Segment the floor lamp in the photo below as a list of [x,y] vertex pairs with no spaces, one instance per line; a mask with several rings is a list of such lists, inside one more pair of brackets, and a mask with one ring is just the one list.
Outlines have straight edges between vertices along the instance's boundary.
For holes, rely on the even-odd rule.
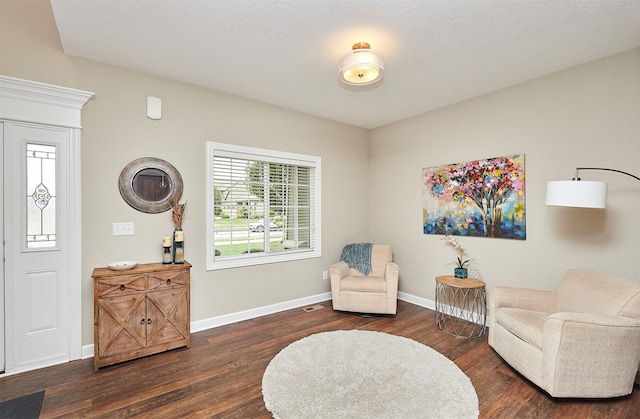
[[581,181],[579,174],[579,170],[597,170],[614,172],[626,175],[640,181],[640,177],[634,175],[620,170],[605,168],[583,167],[581,168],[576,168],[576,176],[570,181],[549,181],[547,184],[545,205],[552,206],[574,207],[587,208],[606,208],[607,186],[607,182],[593,181]]

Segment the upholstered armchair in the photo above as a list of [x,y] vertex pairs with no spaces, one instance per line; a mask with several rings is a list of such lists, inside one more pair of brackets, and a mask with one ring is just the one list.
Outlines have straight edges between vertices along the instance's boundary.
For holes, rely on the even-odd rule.
[[581,270],[568,270],[562,279],[556,291],[550,291],[516,288],[502,286],[494,287],[489,291],[489,311],[490,315],[489,344],[505,361],[524,376],[554,397],[591,398],[606,398],[626,395],[632,392],[640,361],[640,282],[624,279],[601,273]]
[[362,313],[389,314],[396,314],[397,306],[397,294],[399,275],[399,266],[392,261],[392,247],[387,245],[364,243],[346,245],[342,253],[340,262],[331,266],[330,271],[332,301],[334,310],[346,311]]

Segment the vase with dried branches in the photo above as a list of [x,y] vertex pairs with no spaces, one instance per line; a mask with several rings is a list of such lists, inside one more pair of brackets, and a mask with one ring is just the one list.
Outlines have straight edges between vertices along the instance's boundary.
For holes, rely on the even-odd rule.
[[186,202],[181,204],[180,205],[178,197],[171,200],[171,213],[175,228],[173,236],[173,262],[176,264],[184,264],[184,233],[182,229],[182,223],[186,208]]

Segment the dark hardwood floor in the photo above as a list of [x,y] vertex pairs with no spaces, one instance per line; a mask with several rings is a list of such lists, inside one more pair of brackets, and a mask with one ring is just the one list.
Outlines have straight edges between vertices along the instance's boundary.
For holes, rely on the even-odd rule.
[[270,360],[283,348],[294,341],[317,332],[350,329],[374,330],[407,337],[430,346],[455,362],[472,380],[479,398],[480,418],[640,418],[640,391],[636,388],[630,396],[605,400],[553,399],[514,371],[488,346],[486,337],[466,339],[453,337],[436,328],[434,311],[400,301],[396,317],[368,317],[332,311],[330,302],[322,302],[323,309],[307,312],[299,308],[193,334],[191,349],[180,349],[105,368],[93,373],[92,358],[16,375],[0,378],[0,401],[43,390],[46,390],[40,418],[129,418],[133,417],[152,418],[204,417],[227,418],[271,418],[269,412],[265,409],[261,392],[262,375]]

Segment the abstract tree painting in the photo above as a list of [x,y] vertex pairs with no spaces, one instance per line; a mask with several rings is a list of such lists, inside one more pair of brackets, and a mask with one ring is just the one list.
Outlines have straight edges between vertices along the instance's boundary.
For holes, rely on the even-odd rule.
[[514,155],[467,162],[423,169],[423,234],[444,234],[515,239],[524,240],[526,236],[524,164],[524,155]]

